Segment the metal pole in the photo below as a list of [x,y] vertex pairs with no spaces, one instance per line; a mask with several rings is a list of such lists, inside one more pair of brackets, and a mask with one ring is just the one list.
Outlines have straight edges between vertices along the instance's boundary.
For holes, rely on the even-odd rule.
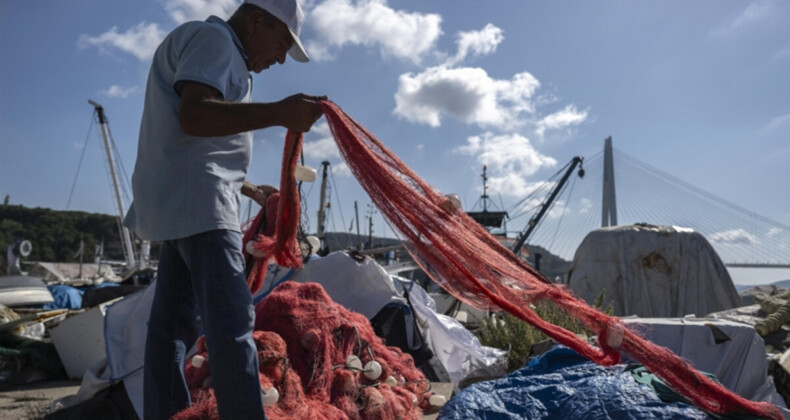
[[373,226],[373,222],[372,218],[375,211],[375,210],[372,204],[368,204],[368,217],[369,221],[368,232],[368,249],[374,248],[373,247],[372,238]]
[[90,99],[88,103],[94,107],[98,115],[110,173],[113,185],[121,228],[122,241],[124,246],[124,250],[126,258],[127,268],[130,269],[135,267],[135,257],[130,234],[128,229],[122,225],[124,218],[124,210],[116,171],[110,145],[106,120],[102,106]]
[[322,180],[320,194],[320,204],[318,212],[317,233],[318,238],[323,241],[324,239],[324,231],[325,211],[326,189],[327,185],[328,167],[330,163],[327,161],[322,161]]
[[487,177],[486,173],[487,169],[487,165],[484,165],[483,170],[482,176],[483,182],[483,194],[481,197],[483,201],[483,212],[487,212],[487,202],[488,198],[487,191]]
[[357,249],[361,251],[361,242],[360,229],[359,222],[358,207],[357,202],[355,199],[354,206],[355,212],[355,216],[357,235]]
[[82,280],[83,276],[83,268],[84,246],[84,242],[81,234],[80,237],[80,247],[79,254],[80,258],[79,263],[79,272],[78,277],[80,281]]
[[373,248],[372,237],[372,229],[373,225],[372,216],[372,212],[369,218],[369,231],[368,233],[369,239],[368,243],[370,248]]

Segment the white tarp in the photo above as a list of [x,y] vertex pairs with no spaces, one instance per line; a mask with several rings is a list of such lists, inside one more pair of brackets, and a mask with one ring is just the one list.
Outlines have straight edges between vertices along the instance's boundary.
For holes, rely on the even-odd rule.
[[30,270],[27,275],[41,277],[47,283],[70,284],[74,283],[79,284],[99,284],[105,282],[120,282],[121,278],[114,273],[111,266],[104,264],[88,263],[42,262],[37,262]]
[[74,396],[65,397],[53,403],[53,407],[58,409],[68,407],[89,399],[99,392],[112,384],[123,381],[125,389],[138,417],[142,418],[143,398],[143,373],[144,353],[147,330],[147,325],[155,289],[155,280],[146,288],[120,299],[107,307],[104,320],[104,335],[106,346],[107,360],[92,367],[83,377],[78,393]]
[[593,304],[603,290],[605,309],[612,301],[615,315],[635,315],[643,317],[682,317],[689,314],[702,315],[739,306],[740,298],[726,269],[715,251],[704,237],[693,230],[671,226],[630,225],[597,229],[588,234],[576,251],[571,269],[568,275],[568,285],[576,295]]
[[676,354],[689,362],[699,371],[713,373],[724,386],[745,398],[755,401],[769,402],[779,407],[786,418],[790,415],[782,398],[777,393],[772,381],[767,375],[767,359],[763,340],[750,326],[723,320],[687,317],[688,318],[623,318],[625,324],[644,335],[647,340],[668,348]]
[[360,313],[369,319],[373,317],[398,294],[385,270],[371,258],[354,259],[345,252],[334,252],[322,258],[314,257],[300,269],[296,271],[282,268],[275,265],[270,265],[268,274],[260,290],[254,297],[256,302],[269,293],[274,287],[287,280],[299,282],[313,282],[320,283],[332,300],[344,307]]
[[409,298],[426,342],[436,357],[448,373],[451,381],[457,388],[464,380],[497,378],[506,375],[507,359],[507,352],[493,347],[482,346],[477,337],[454,318],[437,313],[435,301],[419,286],[415,287],[413,281],[393,276],[409,294]]

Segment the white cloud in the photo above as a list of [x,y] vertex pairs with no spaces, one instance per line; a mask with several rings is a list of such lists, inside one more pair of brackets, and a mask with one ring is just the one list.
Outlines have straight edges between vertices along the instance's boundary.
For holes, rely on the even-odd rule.
[[458,50],[455,56],[450,58],[444,65],[450,66],[463,61],[470,53],[474,56],[486,55],[495,52],[498,45],[504,40],[503,31],[489,22],[482,30],[478,31],[458,32],[456,43],[458,46]]
[[[78,44],[79,48],[97,47],[101,53],[108,53],[114,49],[120,50],[133,55],[141,61],[147,61],[151,59],[156,49],[167,34],[157,23],[142,22],[122,33],[114,26],[106,32],[97,36],[91,36],[85,33],[79,37]],[[171,19],[177,24],[192,20],[204,20],[212,14],[224,18],[228,18],[241,2],[237,0],[160,0]]]
[[441,126],[441,114],[448,114],[466,123],[487,127],[495,126],[506,129],[522,125],[521,117],[534,111],[532,98],[540,83],[529,73],[525,72],[517,74],[510,80],[498,80],[491,78],[482,68],[449,68],[441,66],[429,68],[419,74],[407,73],[399,76],[399,86],[395,96],[396,106],[394,113],[412,122],[427,124],[436,127]]
[[755,245],[760,243],[757,237],[743,229],[738,229],[715,233],[709,236],[710,242],[727,245]]
[[332,50],[348,45],[361,45],[369,47],[378,47],[382,55],[410,61],[418,64],[423,56],[433,50],[441,33],[441,16],[433,14],[412,13],[400,10],[395,10],[389,7],[386,0],[327,0],[310,9],[306,22],[315,32],[313,39],[308,42],[306,47],[312,58],[319,60],[332,58]]
[[96,47],[102,52],[107,53],[114,48],[132,54],[140,60],[145,61],[150,60],[159,44],[166,34],[156,23],[151,23],[141,22],[141,23],[123,33],[118,32],[117,27],[113,27],[108,31],[96,37],[92,37],[86,34],[81,35],[77,42],[80,48]]
[[525,177],[514,173],[506,173],[498,176],[494,175],[489,177],[487,182],[489,194],[498,194],[506,197],[521,198],[527,196],[539,188],[544,182],[528,182]]
[[419,150],[423,150],[424,148],[424,144],[418,144],[417,146],[416,144],[416,149]]
[[215,15],[224,19],[229,18],[239,5],[241,1],[233,0],[162,0],[165,9],[176,24],[180,24],[188,21],[199,20],[204,20],[211,15]]
[[305,141],[303,145],[303,153],[306,159],[316,160],[321,161],[326,160],[332,157],[340,157],[340,152],[332,135],[328,125],[324,120],[322,122],[314,126],[311,130],[309,135],[312,137],[319,137],[317,140]]
[[771,17],[773,14],[774,5],[772,1],[751,2],[740,14],[733,19],[721,24],[710,31],[710,36],[715,37],[721,37],[726,36],[735,31],[757,24],[767,18]]
[[546,116],[539,121],[535,130],[539,137],[543,137],[546,130],[563,129],[571,127],[580,124],[586,120],[588,115],[586,111],[580,111],[572,104],[559,111]]
[[490,172],[488,184],[493,192],[512,197],[523,197],[536,188],[541,183],[527,183],[526,178],[545,167],[552,167],[558,164],[556,160],[535,150],[528,139],[518,134],[496,135],[489,131],[481,135],[468,137],[466,145],[456,148],[453,152],[474,156],[478,162],[487,166]]
[[778,128],[786,125],[790,125],[790,114],[784,115],[772,118],[770,122],[762,129],[765,131],[772,131]]
[[591,200],[587,198],[582,198],[580,201],[580,207],[578,211],[578,213],[582,214],[586,214],[590,212],[592,209],[593,205]]
[[324,160],[333,157],[339,157],[340,153],[333,138],[329,137],[325,137],[318,140],[304,143],[303,151],[306,158],[317,160]]
[[773,55],[772,60],[779,60],[783,59],[790,58],[790,42],[787,43],[787,44]]
[[112,85],[109,89],[100,91],[99,94],[107,97],[116,98],[126,98],[130,95],[139,91],[139,87],[133,86],[128,88],[124,88],[118,85]]
[[337,176],[342,177],[352,177],[352,173],[346,162],[342,161],[333,165],[332,173]]
[[785,231],[782,229],[777,227],[773,227],[768,230],[767,235],[770,237],[775,237],[783,233]]

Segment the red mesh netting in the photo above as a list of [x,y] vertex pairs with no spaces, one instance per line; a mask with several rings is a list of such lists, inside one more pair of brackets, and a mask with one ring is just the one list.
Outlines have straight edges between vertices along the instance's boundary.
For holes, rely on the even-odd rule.
[[[415,366],[411,357],[394,347],[388,347],[375,334],[367,319],[362,315],[348,310],[333,302],[319,284],[284,282],[256,306],[256,323],[253,335],[258,351],[261,384],[264,392],[270,394],[274,388],[280,395],[276,404],[266,407],[266,414],[271,419],[361,420],[418,419],[422,414],[421,406],[426,408],[429,395],[429,383]],[[203,338],[197,344],[198,353],[187,363],[185,373],[194,404],[174,416],[173,420],[219,420],[217,405],[210,382],[210,363]],[[373,360],[380,364],[381,373],[378,379],[368,379],[365,370]],[[346,363],[351,354],[359,358],[361,369]]]
[[[437,283],[460,300],[479,308],[502,309],[533,325],[554,339],[599,364],[612,365],[620,361],[619,349],[626,351],[686,398],[702,409],[719,414],[742,413],[781,420],[779,410],[771,404],[746,400],[703,375],[668,349],[647,341],[623,325],[618,318],[609,316],[591,307],[564,288],[544,282],[536,271],[503,246],[481,226],[425,182],[382,144],[375,136],[349,117],[335,104],[325,100],[322,105],[326,118],[343,157],[356,178],[388,221],[400,234],[415,260]],[[529,308],[530,303],[546,298],[598,334],[599,349],[568,331],[545,321]]]
[[[248,282],[251,292],[255,293],[263,284],[268,264],[272,260],[279,266],[297,269],[302,266],[301,255],[296,236],[300,214],[300,207],[299,198],[294,176],[296,163],[301,151],[303,140],[303,133],[296,133],[289,131],[286,135],[283,155],[280,186],[279,193],[272,194],[267,200],[266,207],[262,209],[245,232],[243,238],[245,259],[251,254],[256,257],[254,265],[248,278]],[[266,217],[273,221],[278,223],[266,223]]]

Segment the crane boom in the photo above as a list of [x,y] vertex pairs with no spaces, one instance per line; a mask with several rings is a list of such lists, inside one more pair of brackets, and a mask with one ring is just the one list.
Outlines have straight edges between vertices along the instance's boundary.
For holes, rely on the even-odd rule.
[[[525,231],[519,237],[511,251],[518,255],[519,251],[550,207],[576,167],[581,165],[583,161],[583,157],[577,156],[572,159],[572,160],[563,176],[552,191],[548,198],[543,203],[539,211],[529,222]],[[584,170],[580,168],[579,173],[579,177],[584,177]]]
[[88,100],[89,104],[94,107],[99,119],[108,168],[113,188],[114,196],[116,202],[122,243],[127,266],[127,269],[134,269],[137,265],[133,246],[129,230],[123,225],[124,213],[124,207],[121,196],[118,177],[112,152],[112,145],[110,144],[106,117],[102,106],[92,100]]

